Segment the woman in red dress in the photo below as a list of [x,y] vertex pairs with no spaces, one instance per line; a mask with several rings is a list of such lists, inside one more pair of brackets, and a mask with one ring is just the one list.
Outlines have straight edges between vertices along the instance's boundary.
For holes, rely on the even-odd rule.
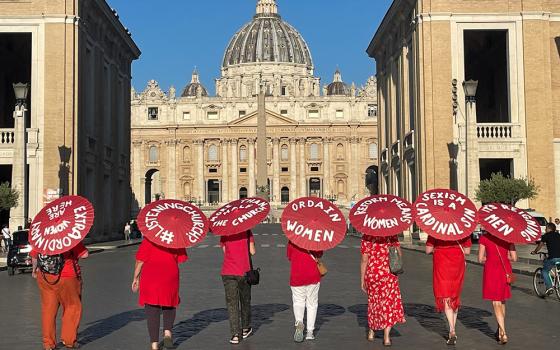
[[397,237],[372,237],[364,235],[362,239],[361,248],[362,257],[361,262],[361,284],[362,290],[368,295],[368,323],[369,327],[367,337],[368,341],[374,341],[374,330],[384,330],[384,346],[391,346],[390,331],[395,324],[405,322],[402,299],[397,276],[391,273],[389,265],[389,246],[397,247],[400,255],[402,254]]
[[179,269],[178,265],[188,260],[186,249],[171,249],[157,246],[145,238],[141,244],[136,255],[136,263],[132,288],[133,292],[139,291],[139,305],[145,307],[151,346],[154,350],[159,348],[160,314],[163,313],[164,333],[164,348],[173,348],[172,330],[176,314],[176,307],[180,303],[179,290]]
[[445,313],[449,326],[449,333],[447,341],[447,345],[455,345],[457,341],[456,328],[455,328],[459,309],[461,302],[460,298],[463,286],[466,265],[465,256],[469,254],[472,244],[470,236],[460,241],[444,241],[435,239],[430,236],[426,244],[426,254],[433,254],[433,289],[437,311]]
[[511,288],[507,276],[512,276],[512,270],[511,261],[517,261],[517,253],[514,245],[504,241],[489,234],[485,234],[480,238],[479,257],[478,255],[479,262],[484,264],[483,279],[483,299],[492,301],[495,315],[498,325],[498,329],[496,333],[497,341],[501,344],[506,344],[508,340],[505,326],[506,304],[506,300],[511,298]]

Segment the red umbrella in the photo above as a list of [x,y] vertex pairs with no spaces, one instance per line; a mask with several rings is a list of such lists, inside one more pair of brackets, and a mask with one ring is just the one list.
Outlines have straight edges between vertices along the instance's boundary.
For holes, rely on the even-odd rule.
[[412,204],[405,200],[399,197],[391,195],[376,195],[363,199],[352,207],[349,218],[352,225],[356,230],[366,235],[386,237],[396,235],[409,228],[413,224],[412,211]]
[[262,198],[255,197],[237,200],[229,203],[217,210],[210,218],[210,229],[213,234],[220,236],[225,236],[234,235],[249,230],[262,222],[267,216],[270,210],[270,204]]
[[315,251],[321,251],[333,248],[340,243],[345,238],[346,232],[346,222],[343,214],[336,205],[329,201],[321,198],[309,197],[304,197],[293,201],[284,209],[281,221],[283,230],[289,240],[300,248]]
[[202,211],[192,204],[183,201],[167,199],[153,202],[143,208],[138,215],[137,222],[139,228],[143,235],[154,244],[167,248],[186,248],[191,247],[204,240],[208,231],[208,220]]
[[94,221],[94,209],[91,203],[85,198],[78,196],[64,196],[49,203],[36,215],[30,227],[30,242],[34,250],[41,254],[48,255],[52,255],[61,254],[70,250],[83,240],[88,233]]
[[492,235],[512,244],[527,244],[535,242],[539,240],[541,236],[541,228],[539,222],[532,216],[521,209],[505,204],[494,203],[483,206],[479,211],[479,220],[484,229]]
[[474,204],[469,198],[462,194],[452,190],[444,189],[434,189],[421,194],[414,204],[413,209],[413,215],[418,226],[429,235],[436,239],[448,241],[454,241],[463,239],[469,236],[476,228],[477,210]]

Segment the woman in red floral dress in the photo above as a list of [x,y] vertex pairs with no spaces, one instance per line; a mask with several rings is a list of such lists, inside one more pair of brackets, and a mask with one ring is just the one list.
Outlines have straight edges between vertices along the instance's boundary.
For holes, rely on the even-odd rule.
[[437,312],[445,312],[449,327],[449,335],[447,341],[447,345],[455,345],[457,341],[457,337],[455,327],[459,309],[461,302],[460,296],[462,291],[466,267],[465,255],[469,255],[472,244],[470,236],[460,241],[446,241],[435,239],[429,236],[426,246],[426,254],[433,254],[433,290]]
[[389,261],[389,247],[393,246],[398,248],[399,254],[402,255],[397,237],[377,237],[363,236],[361,246],[362,259],[361,260],[361,279],[362,289],[368,296],[368,323],[369,327],[367,338],[370,342],[374,340],[374,330],[384,330],[384,346],[391,346],[390,331],[395,324],[405,322],[402,299],[397,276],[390,272]]

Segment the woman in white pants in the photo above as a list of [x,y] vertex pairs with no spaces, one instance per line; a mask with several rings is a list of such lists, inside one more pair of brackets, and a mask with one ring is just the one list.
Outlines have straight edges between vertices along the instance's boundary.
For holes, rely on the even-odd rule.
[[312,252],[298,247],[289,242],[287,249],[287,256],[290,261],[291,265],[290,284],[292,292],[294,314],[295,318],[295,327],[294,342],[304,342],[304,331],[305,327],[303,322],[306,308],[307,314],[306,340],[315,340],[314,333],[315,323],[318,307],[318,296],[320,285],[321,275],[317,266],[317,259],[322,256],[322,252]]

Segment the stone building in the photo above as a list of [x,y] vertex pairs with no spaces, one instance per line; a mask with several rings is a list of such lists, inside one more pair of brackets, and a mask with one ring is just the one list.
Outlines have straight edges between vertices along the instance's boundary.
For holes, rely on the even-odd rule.
[[[103,0],[31,0],[27,1],[0,1],[0,182],[8,181],[20,191],[20,206],[11,210],[10,222],[12,230],[23,224],[26,217],[32,218],[47,202],[66,194],[80,194],[90,199],[96,208],[95,225],[91,234],[93,239],[102,239],[104,234],[120,231],[125,220],[129,218],[131,197],[130,180],[130,98],[131,63],[140,53],[126,28],[120,23],[117,13]],[[15,111],[16,101],[12,83],[30,83],[30,91],[25,110],[27,169],[27,187],[22,180],[24,159],[23,126]],[[8,222],[7,213],[3,213],[2,223]]]
[[156,81],[150,81],[144,91],[132,94],[132,156],[133,192],[141,205],[160,197],[183,199],[213,205],[256,194],[256,169],[257,95],[262,87],[267,90],[266,109],[268,148],[267,174],[271,202],[281,204],[302,196],[320,196],[346,203],[366,194],[366,170],[377,164],[376,117],[376,83],[373,76],[362,89],[344,83],[340,71],[336,71],[330,84],[322,86],[319,78],[314,75],[314,67],[310,50],[300,33],[280,17],[276,2],[272,0],[260,0],[257,4],[256,15],[234,35],[225,51],[220,76],[216,81],[216,95],[211,97],[194,70],[189,84],[178,95],[173,87],[164,93]]
[[[425,1],[409,0],[394,0],[366,52],[376,60],[380,117],[378,127],[380,150],[380,187],[383,192],[398,193],[413,201],[419,192],[438,187],[457,189],[473,198],[479,181],[499,172],[507,176],[533,178],[542,190],[536,200],[520,202],[518,206],[534,208],[548,216],[560,216],[560,2],[556,0],[531,0],[460,1],[438,0]],[[466,94],[462,83],[466,81],[479,81],[475,98]]]

